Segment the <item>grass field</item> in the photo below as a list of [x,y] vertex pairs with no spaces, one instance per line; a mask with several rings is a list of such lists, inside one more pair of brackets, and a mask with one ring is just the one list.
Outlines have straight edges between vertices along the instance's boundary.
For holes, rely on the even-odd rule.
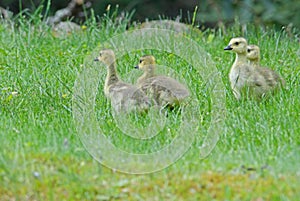
[[[280,200],[298,200],[300,196],[300,127],[299,123],[300,111],[300,51],[298,39],[285,31],[248,25],[247,31],[242,33],[239,24],[227,29],[226,34],[221,30],[213,30],[199,31],[192,39],[210,54],[222,76],[226,97],[224,101],[226,108],[225,126],[220,134],[220,139],[216,147],[206,159],[199,159],[199,148],[203,136],[196,135],[196,140],[190,149],[181,159],[171,166],[156,173],[141,175],[130,175],[117,172],[103,166],[92,158],[85,149],[77,134],[72,114],[72,104],[73,86],[78,75],[85,68],[84,61],[96,48],[109,38],[126,31],[126,19],[120,22],[111,17],[103,17],[100,24],[94,18],[87,22],[82,32],[58,38],[53,36],[51,29],[42,22],[37,14],[26,18],[19,16],[13,22],[0,22],[0,29],[0,196],[0,200],[230,200],[269,201]],[[270,99],[259,103],[252,101],[236,102],[229,88],[228,73],[234,59],[234,54],[223,51],[231,37],[242,36],[261,47],[263,66],[269,66],[281,74],[287,81],[286,89]],[[199,111],[208,115],[199,122],[199,133],[204,133],[209,123],[209,96],[201,77],[183,61],[167,53],[163,53],[153,50],[141,51],[137,51],[121,58],[118,62],[121,78],[130,71],[138,63],[138,57],[145,53],[155,54],[158,64],[170,66],[185,80],[199,104]],[[157,143],[141,143],[124,136],[114,123],[109,105],[102,92],[103,81],[99,86],[96,103],[100,120],[104,130],[112,133],[107,135],[114,143],[125,149],[146,152],[157,149],[174,136],[164,131],[162,137],[155,138]],[[169,118],[167,126],[176,129],[176,119]],[[138,75],[139,71],[132,74]]]

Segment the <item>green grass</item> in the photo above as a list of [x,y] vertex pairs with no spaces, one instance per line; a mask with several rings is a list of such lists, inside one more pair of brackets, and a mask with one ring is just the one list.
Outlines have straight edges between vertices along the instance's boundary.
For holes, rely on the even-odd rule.
[[[225,126],[220,134],[220,140],[210,156],[203,160],[199,160],[199,150],[205,131],[210,123],[209,110],[209,96],[202,78],[184,61],[169,54],[151,50],[133,52],[121,58],[118,62],[120,74],[124,79],[132,82],[139,73],[133,69],[132,76],[126,77],[137,63],[139,56],[149,53],[156,55],[159,64],[170,66],[183,79],[194,93],[193,98],[197,99],[200,113],[205,114],[199,122],[199,132],[195,134],[197,139],[187,154],[172,166],[159,172],[146,175],[129,175],[115,172],[99,164],[88,154],[77,135],[72,115],[72,97],[74,83],[78,75],[85,68],[83,60],[112,35],[125,32],[127,19],[120,23],[114,21],[114,17],[103,17],[98,25],[93,18],[86,23],[87,28],[82,32],[59,38],[53,36],[50,29],[34,15],[26,19],[20,16],[13,22],[1,22],[0,27],[0,161],[0,200],[295,200],[299,199],[300,135],[299,117],[300,113],[300,83],[299,79],[300,65],[300,48],[296,38],[292,38],[283,30],[263,29],[249,25],[247,33],[242,34],[239,24],[228,29],[226,34],[220,30],[209,30],[193,35],[193,39],[210,54],[222,76],[226,94],[224,101],[226,108]],[[287,89],[269,100],[259,103],[250,101],[236,102],[228,85],[228,74],[234,58],[233,54],[223,51],[231,37],[243,35],[251,42],[258,44],[261,48],[263,65],[272,67],[287,80]],[[97,116],[104,130],[112,132],[108,136],[116,145],[130,151],[148,152],[160,149],[164,142],[171,140],[175,136],[164,131],[150,142],[141,143],[123,135],[114,123],[108,101],[104,98],[102,90],[103,80],[99,84],[99,91],[97,95]],[[169,129],[176,129],[178,119],[168,118]],[[17,97],[11,94],[18,91]]]

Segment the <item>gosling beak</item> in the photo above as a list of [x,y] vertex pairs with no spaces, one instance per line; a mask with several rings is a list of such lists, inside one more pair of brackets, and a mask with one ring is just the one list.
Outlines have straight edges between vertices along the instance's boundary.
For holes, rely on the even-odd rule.
[[94,61],[99,61],[99,58],[95,58]]
[[133,68],[138,69],[139,69],[139,66],[136,66]]
[[233,48],[232,49],[231,45],[229,45],[225,47],[224,50],[232,50]]

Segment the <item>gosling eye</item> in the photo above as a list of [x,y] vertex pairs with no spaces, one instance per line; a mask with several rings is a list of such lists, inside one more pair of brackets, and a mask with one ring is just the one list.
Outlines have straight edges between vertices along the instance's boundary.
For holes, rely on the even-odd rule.
[[142,60],[140,60],[139,63],[142,63]]
[[101,58],[102,54],[102,53],[100,53],[99,55]]
[[250,53],[252,51],[249,49],[247,49],[247,52]]
[[236,42],[233,44],[238,45],[239,45],[239,42]]

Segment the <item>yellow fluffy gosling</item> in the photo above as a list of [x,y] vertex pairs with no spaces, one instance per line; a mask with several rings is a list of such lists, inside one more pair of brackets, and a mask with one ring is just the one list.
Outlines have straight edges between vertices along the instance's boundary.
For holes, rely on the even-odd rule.
[[148,110],[150,106],[150,102],[148,98],[144,92],[137,87],[133,85],[121,81],[119,77],[117,72],[116,67],[115,55],[113,51],[109,49],[105,49],[100,51],[99,57],[96,58],[95,61],[101,61],[106,65],[107,69],[107,75],[105,81],[104,90],[105,96],[111,100],[112,106],[117,113],[123,112],[127,113],[133,111],[142,112]]
[[226,50],[230,50],[236,53],[236,57],[235,61],[230,70],[229,77],[232,89],[236,98],[240,99],[244,96],[248,96],[256,98],[260,98],[271,92],[275,91],[276,88],[281,85],[280,78],[276,72],[267,68],[263,68],[259,66],[258,67],[251,65],[247,62],[247,40],[241,37],[237,38],[232,38],[230,41],[228,46],[223,49]]
[[155,59],[152,55],[148,55],[140,58],[139,64],[135,68],[143,70],[143,75],[137,79],[137,85],[150,97],[154,100],[156,104],[160,106],[172,108],[181,104],[190,94],[188,89],[182,84],[173,78],[161,75],[156,75],[155,72],[156,64]]

